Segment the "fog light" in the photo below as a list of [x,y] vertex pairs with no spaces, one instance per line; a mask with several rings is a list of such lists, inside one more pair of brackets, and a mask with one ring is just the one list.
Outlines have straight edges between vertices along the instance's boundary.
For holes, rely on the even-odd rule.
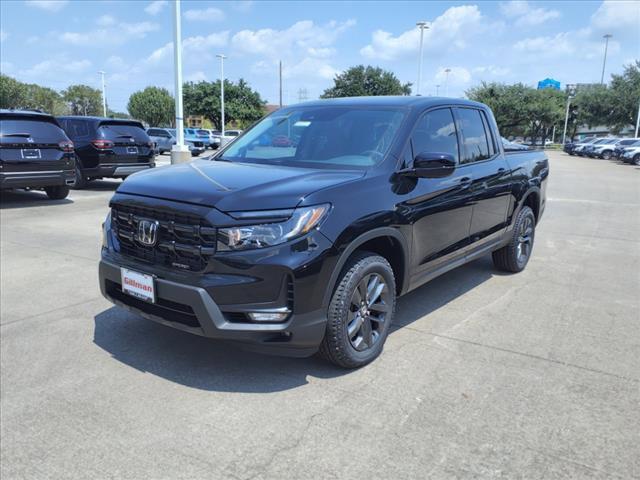
[[258,322],[281,322],[285,320],[290,312],[288,309],[279,309],[277,310],[271,311],[251,312],[247,312],[248,317],[253,321]]

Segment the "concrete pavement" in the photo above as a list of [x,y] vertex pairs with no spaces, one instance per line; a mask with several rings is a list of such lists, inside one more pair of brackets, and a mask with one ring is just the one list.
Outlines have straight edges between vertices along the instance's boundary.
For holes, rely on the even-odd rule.
[[99,295],[97,279],[101,223],[106,215],[108,200],[119,181],[95,182],[85,191],[73,191],[67,200],[52,203],[39,192],[2,193],[1,230],[0,425],[1,439],[0,476],[5,480],[16,478],[162,478],[215,479],[318,478],[364,479],[387,478],[640,478],[640,169],[612,161],[578,158],[552,152],[548,204],[527,270],[519,275],[498,274],[487,257],[449,273],[400,299],[396,324],[380,359],[357,372],[336,369],[318,359],[290,359],[257,355],[158,325],[112,306]]

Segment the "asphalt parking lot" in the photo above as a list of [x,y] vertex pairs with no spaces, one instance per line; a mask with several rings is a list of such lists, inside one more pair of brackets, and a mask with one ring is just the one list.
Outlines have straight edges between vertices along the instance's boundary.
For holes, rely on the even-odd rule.
[[341,371],[317,359],[292,359],[262,356],[155,324],[112,306],[100,296],[97,279],[101,224],[107,212],[108,199],[120,181],[100,181],[62,201],[50,201],[38,191],[2,194],[1,226],[1,478],[235,478],[640,478],[640,168],[612,161],[571,157],[552,152],[547,210],[538,231],[533,256],[526,271],[518,275],[497,274],[488,257],[451,272],[401,299],[395,326],[380,359],[358,371]]

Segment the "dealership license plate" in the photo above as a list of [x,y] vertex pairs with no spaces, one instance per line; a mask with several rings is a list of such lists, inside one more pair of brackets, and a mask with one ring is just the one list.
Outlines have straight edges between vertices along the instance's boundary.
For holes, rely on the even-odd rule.
[[130,154],[134,155],[138,155],[138,148],[136,147],[127,147],[127,153]]
[[155,303],[155,284],[153,276],[133,271],[125,268],[121,268],[122,291],[127,294],[139,299],[152,303]]

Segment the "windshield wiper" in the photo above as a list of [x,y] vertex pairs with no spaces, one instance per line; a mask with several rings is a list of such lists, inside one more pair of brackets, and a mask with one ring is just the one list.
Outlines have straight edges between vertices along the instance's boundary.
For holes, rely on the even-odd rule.
[[3,133],[5,134],[0,134],[0,137],[31,137],[31,134],[29,133]]

